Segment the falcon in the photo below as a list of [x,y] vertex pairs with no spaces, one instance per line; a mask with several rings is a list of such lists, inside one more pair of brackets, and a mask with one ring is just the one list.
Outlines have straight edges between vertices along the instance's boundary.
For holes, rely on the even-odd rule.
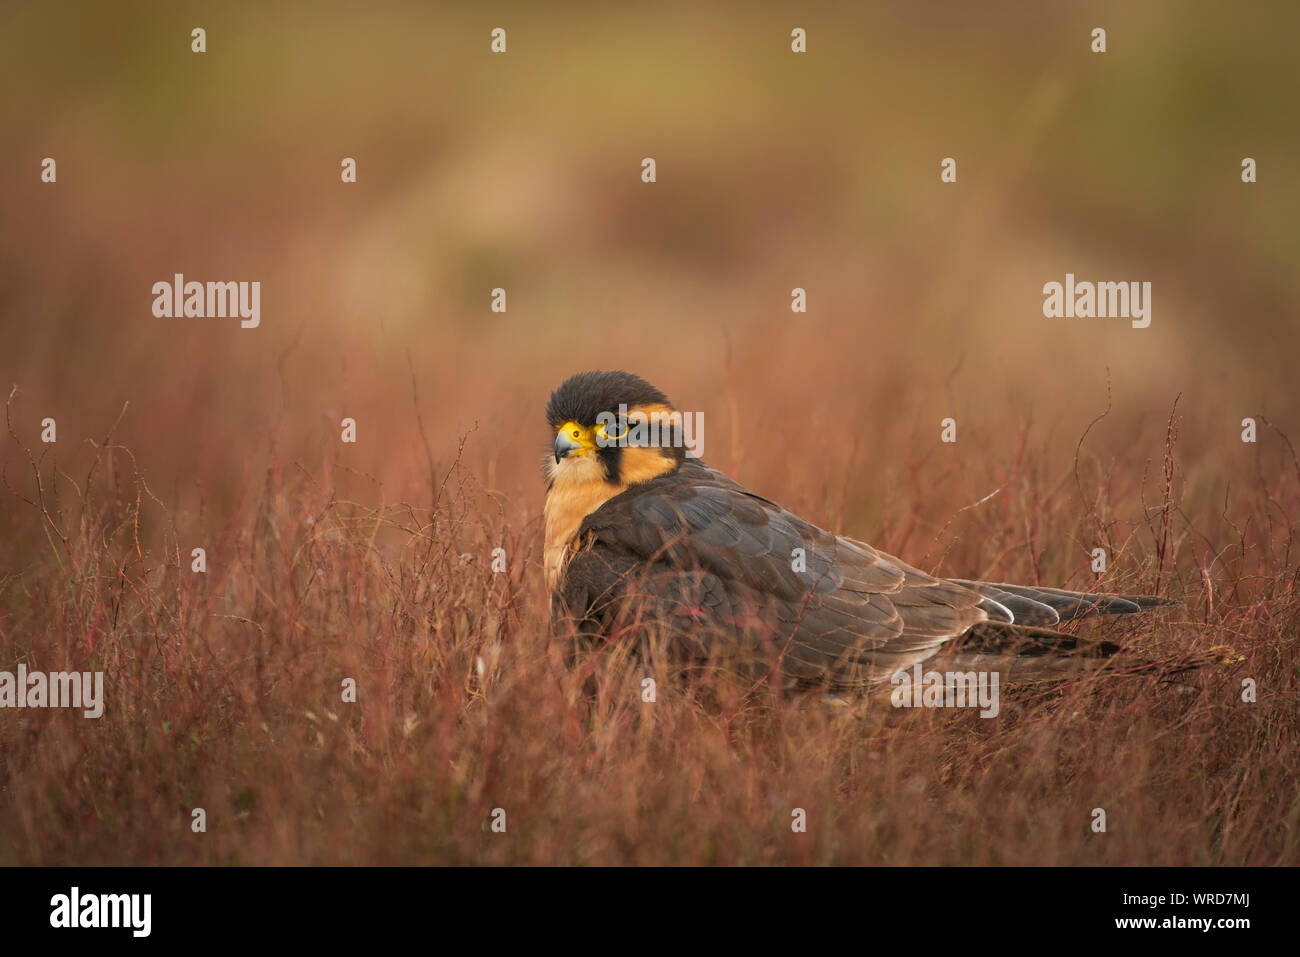
[[934,577],[859,540],[832,534],[756,493],[686,453],[681,414],[657,388],[627,371],[574,374],[552,393],[546,412],[554,443],[545,460],[546,481],[544,565],[553,621],[583,646],[633,641],[640,647],[650,633],[662,636],[678,661],[721,662],[753,675],[777,675],[784,688],[867,689],[932,658],[971,668],[1011,660],[1021,665],[1010,677],[1056,677],[1064,664],[1107,659],[1120,650],[1115,644],[1082,639],[1053,630],[1059,623],[1097,616],[1135,613],[1174,603],[1156,597],[1082,593],[1063,589]]

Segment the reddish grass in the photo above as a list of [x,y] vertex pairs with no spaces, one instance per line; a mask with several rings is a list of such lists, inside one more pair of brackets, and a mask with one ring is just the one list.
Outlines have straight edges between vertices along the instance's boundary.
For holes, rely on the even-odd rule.
[[[986,721],[970,711],[896,711],[876,698],[833,708],[817,698],[694,692],[664,681],[655,704],[641,702],[635,676],[609,660],[596,666],[597,701],[589,703],[548,627],[534,507],[487,490],[466,460],[465,441],[426,457],[425,479],[406,503],[390,501],[380,479],[356,476],[331,455],[311,467],[268,451],[232,500],[173,511],[112,436],[57,464],[11,432],[4,476],[17,515],[0,586],[0,664],[104,670],[107,708],[98,721],[54,709],[0,712],[0,862],[8,864],[658,863],[1125,864],[1294,864],[1300,861],[1300,716],[1296,707],[1297,565],[1292,549],[1300,474],[1286,438],[1263,424],[1260,443],[1224,473],[1180,458],[1177,415],[1169,418],[1159,463],[1141,467],[1121,454],[1104,464],[1081,439],[1079,460],[1050,466],[1026,429],[1010,462],[971,444],[960,483],[947,489],[919,441],[897,446],[911,477],[887,479],[876,529],[854,519],[851,530],[939,571],[1094,587],[1085,559],[1094,540],[1110,549],[1112,569],[1098,587],[1172,594],[1185,602],[1171,612],[1101,625],[1156,658],[1231,646],[1242,659],[1169,683],[1153,677],[1096,677],[1006,694],[1000,716]],[[813,518],[864,510],[844,491],[827,491]],[[1002,491],[974,508],[928,502],[979,498],[988,474]],[[189,548],[206,541],[208,572],[191,573]],[[1093,808],[1107,810],[1107,833],[1089,831]],[[790,831],[793,808],[807,810],[808,833]],[[190,831],[194,807],[206,809],[207,833]],[[508,571],[491,571],[491,549],[505,548]],[[1257,703],[1240,700],[1244,677],[1258,683]],[[344,677],[360,688],[356,704],[340,700]],[[506,834],[488,827],[496,807],[507,811]],[[349,482],[369,493],[342,497]]]
[[[790,54],[787,6],[748,5],[744,17],[695,5],[565,16],[563,6],[508,8],[511,53],[490,55],[486,10],[415,4],[369,8],[323,2],[225,5],[208,13],[212,53],[190,54],[188,16],[147,4],[9,4],[0,48],[21,95],[0,99],[0,399],[18,382],[0,452],[0,669],[104,669],[106,715],[0,710],[0,863],[483,862],[1298,863],[1297,523],[1300,467],[1280,427],[1300,439],[1294,358],[1300,353],[1300,159],[1291,122],[1297,4],[1254,4],[1249,18],[1171,0],[1108,7],[1109,53],[1093,55],[1073,4],[841,4],[806,11],[810,54]],[[1154,677],[1095,679],[1008,695],[1000,717],[853,706],[662,687],[652,708],[617,663],[601,664],[594,708],[549,633],[539,562],[541,414],[549,390],[574,371],[627,367],[706,419],[706,461],[823,526],[864,539],[940,575],[1169,594],[1179,609],[1088,628],[1175,660],[1226,644],[1244,659],[1164,685]],[[264,321],[253,331],[222,320],[154,318],[150,288],[174,276],[263,282]],[[1043,317],[1041,288],[1065,275],[1154,283],[1152,326]],[[359,421],[358,444],[339,446],[341,417]],[[1239,441],[1242,417],[1259,418],[1259,444]],[[960,422],[955,446],[937,442],[944,416]],[[945,156],[960,159],[959,183],[939,182]],[[358,158],[358,183],[339,181],[341,157]],[[1259,183],[1240,182],[1243,156],[1259,159]],[[58,157],[57,185],[38,178],[45,155]],[[643,156],[658,157],[659,182],[640,181]],[[1088,554],[1100,545],[1111,563],[1099,581]],[[36,437],[44,417],[58,419],[55,446]],[[509,313],[489,311],[495,287],[509,289]],[[808,313],[790,312],[792,287],[808,290]],[[207,548],[207,574],[189,571],[193,547]],[[791,808],[808,811],[808,833],[791,833]],[[508,810],[506,834],[488,829],[492,808]],[[343,677],[357,679],[358,702],[339,700]],[[1107,834],[1088,830],[1097,806],[1108,810]],[[495,546],[507,549],[508,572],[490,572]],[[207,809],[207,833],[189,830],[194,807]]]

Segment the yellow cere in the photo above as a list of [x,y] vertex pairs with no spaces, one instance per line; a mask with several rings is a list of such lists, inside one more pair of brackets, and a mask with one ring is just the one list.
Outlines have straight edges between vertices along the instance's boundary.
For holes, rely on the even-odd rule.
[[572,439],[580,443],[582,447],[570,453],[572,455],[581,455],[586,454],[594,449],[596,444],[591,430],[572,421],[568,421],[559,428],[557,435],[565,434]]

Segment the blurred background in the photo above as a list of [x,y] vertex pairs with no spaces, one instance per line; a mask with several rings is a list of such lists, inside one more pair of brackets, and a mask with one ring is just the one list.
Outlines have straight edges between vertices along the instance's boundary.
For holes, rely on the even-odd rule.
[[[1297,716],[1300,262],[1300,3],[955,3],[788,4],[38,3],[0,2],[0,379],[12,434],[0,440],[0,669],[79,667],[107,673],[105,719],[89,722],[63,708],[6,713],[0,740],[0,863],[1295,863]],[[772,500],[941,575],[1170,595],[1181,608],[1100,631],[1157,658],[1229,645],[1241,664],[1203,672],[1203,695],[1128,681],[1008,702],[1002,721],[878,707],[862,717],[724,702],[720,712],[665,693],[649,718],[610,668],[600,710],[589,713],[552,637],[538,553],[549,392],[574,371],[628,368],[704,419],[704,459]],[[1043,286],[1070,273],[1084,281],[1151,282],[1151,323],[1043,317]],[[153,316],[155,282],[260,282],[261,322]],[[1098,842],[1085,817],[1100,802],[1115,808],[1113,836]],[[496,806],[511,808],[510,842],[483,825]],[[338,708],[339,676],[356,676],[362,695]],[[191,840],[195,807],[212,812],[212,834]],[[817,824],[789,843],[793,806]],[[1241,701],[1243,675],[1258,681],[1259,704]],[[1244,417],[1257,418],[1258,443],[1240,441]],[[340,442],[342,418],[356,419],[357,444]],[[507,549],[507,575],[488,567],[495,547]],[[1258,183],[1241,182],[1242,158],[1258,162]],[[957,420],[957,443],[939,441],[943,419]],[[193,574],[194,547],[205,547],[209,573]],[[940,182],[943,158],[957,160],[957,182]],[[57,183],[41,182],[43,158],[57,160]],[[790,311],[794,288],[807,290],[807,313]],[[57,421],[57,443],[40,442],[44,418]],[[344,157],[356,159],[357,183],[340,180]]]
[[[1243,457],[1239,420],[1257,414],[1298,433],[1294,364],[1300,339],[1300,115],[1295,51],[1300,9],[1295,3],[898,4],[698,5],[312,3],[0,5],[0,376],[21,442],[38,448],[41,419],[59,423],[53,462],[71,467],[130,405],[115,433],[175,515],[231,499],[270,448],[284,461],[346,464],[334,481],[371,501],[429,494],[417,407],[438,469],[451,462],[465,433],[464,464],[522,520],[540,511],[545,398],[566,375],[589,368],[629,368],[706,418],[705,459],[789,507],[862,537],[882,533],[892,500],[918,498],[935,527],[996,486],[1028,442],[1051,484],[1070,476],[1080,435],[1111,404],[1086,441],[1092,455],[1158,473],[1171,408],[1180,393],[1181,459],[1199,463],[1208,480]],[[261,281],[261,328],[244,331],[235,320],[154,318],[152,285],[179,272],[196,281]],[[1152,322],[1044,318],[1042,285],[1070,272],[1081,279],[1152,282]],[[10,495],[0,507],[0,534],[15,537],[32,516]],[[11,482],[27,465],[9,440],[0,455]],[[939,421],[958,419],[957,446],[939,446]],[[339,444],[341,417],[357,419],[359,443]],[[492,28],[506,28],[508,53],[489,51]],[[957,183],[940,183],[942,158],[957,159]],[[792,288],[807,289],[808,313],[791,313]],[[792,28],[807,30],[807,54],[790,52]],[[1090,52],[1092,28],[1106,28],[1108,52]],[[356,158],[358,182],[340,182],[342,158]],[[1258,161],[1258,184],[1240,181],[1245,156]],[[57,184],[40,182],[45,156],[57,159]],[[192,28],[207,30],[207,53],[191,53]],[[657,183],[641,182],[642,158],[657,160]],[[490,311],[493,288],[506,289],[508,312]]]

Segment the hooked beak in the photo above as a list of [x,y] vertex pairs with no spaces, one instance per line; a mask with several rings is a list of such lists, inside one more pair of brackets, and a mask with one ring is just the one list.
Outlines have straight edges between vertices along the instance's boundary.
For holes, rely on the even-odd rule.
[[585,447],[581,442],[572,438],[569,429],[563,429],[557,435],[554,444],[554,456],[557,464],[566,456]]

